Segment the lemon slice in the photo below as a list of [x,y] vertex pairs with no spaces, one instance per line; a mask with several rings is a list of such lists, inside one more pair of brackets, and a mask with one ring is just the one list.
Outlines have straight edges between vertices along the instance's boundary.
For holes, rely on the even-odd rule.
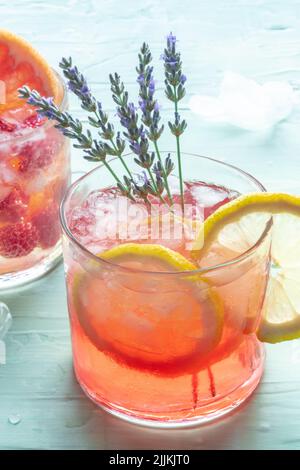
[[202,249],[195,245],[194,256],[198,258],[200,266],[216,263],[228,262],[253,247],[265,231],[272,224],[271,267],[267,290],[262,310],[262,319],[258,328],[257,335],[261,341],[272,343],[294,339],[300,337],[300,197],[279,193],[257,193],[242,196],[220,208],[205,221],[201,229],[202,233],[198,236],[204,237],[205,243]]
[[73,278],[73,306],[81,327],[85,334],[95,347],[129,366],[147,368],[154,368],[160,371],[167,369],[182,368],[184,363],[190,365],[192,361],[203,359],[214,349],[221,339],[223,327],[223,310],[219,297],[209,283],[197,276],[186,276],[179,273],[196,269],[195,265],[179,253],[160,245],[150,244],[127,243],[119,245],[99,254],[102,259],[108,260],[121,267],[131,269],[121,270],[112,266],[105,268],[99,276],[95,275],[95,266],[89,271],[77,272]]
[[106,260],[111,260],[123,266],[145,270],[145,262],[147,266],[147,261],[151,260],[151,271],[155,271],[156,268],[159,271],[170,271],[170,267],[174,271],[192,271],[197,269],[195,265],[179,253],[161,245],[157,244],[124,243],[116,246],[98,255],[100,257]]

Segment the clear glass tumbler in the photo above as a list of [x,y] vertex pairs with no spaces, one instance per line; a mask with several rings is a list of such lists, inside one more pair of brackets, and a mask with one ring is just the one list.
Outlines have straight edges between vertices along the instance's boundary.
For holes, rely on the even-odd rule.
[[[17,286],[33,280],[39,277],[55,266],[61,257],[61,235],[59,219],[59,206],[70,180],[69,141],[55,127],[54,121],[40,120],[34,113],[25,126],[16,132],[0,131],[0,290]],[[60,107],[64,110],[67,105],[67,94],[62,80],[56,75],[64,91]]]
[[[63,230],[63,247],[75,373],[82,388],[93,401],[111,413],[134,422],[165,427],[182,426],[210,421],[234,409],[248,397],[258,384],[263,371],[264,351],[255,334],[260,317],[268,277],[271,221],[266,219],[255,242],[238,256],[225,262],[188,271],[161,268],[149,256],[133,263],[131,257],[108,258],[100,255],[111,248],[128,242],[127,238],[114,235],[116,217],[112,210],[117,204],[123,208],[119,216],[123,230],[129,219],[125,219],[124,198],[113,189],[114,183],[106,169],[101,165],[78,180],[68,190],[61,207],[61,222]],[[234,167],[212,159],[195,155],[185,155],[186,201],[191,203],[196,198],[202,205],[205,217],[219,206],[240,194],[265,191],[264,187],[250,175]],[[180,240],[160,239],[152,237],[136,239],[135,243],[150,244],[160,243],[183,255],[188,256]],[[114,160],[111,165],[119,175],[120,161]],[[130,223],[136,219],[132,211]]]

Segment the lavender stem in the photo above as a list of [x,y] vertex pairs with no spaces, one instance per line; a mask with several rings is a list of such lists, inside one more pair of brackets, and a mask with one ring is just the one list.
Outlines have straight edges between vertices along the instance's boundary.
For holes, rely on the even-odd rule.
[[117,155],[126,171],[129,177],[132,179],[133,177],[130,171],[121,154],[118,150],[113,140],[114,139],[110,139],[110,141],[117,154]]
[[[179,135],[176,135],[177,158],[178,162],[179,179],[180,183],[180,191],[181,203],[182,211],[184,214],[184,197],[183,178],[182,171],[181,156],[180,143],[180,139]],[[174,95],[175,115],[176,117],[178,114],[178,101],[177,97],[176,86],[173,87]]]
[[159,191],[158,190],[157,186],[154,179],[153,175],[150,169],[151,168],[147,168],[147,171],[148,173],[154,188],[159,198],[163,204],[166,204],[166,202],[163,198]]
[[117,176],[114,171],[111,167],[106,161],[107,160],[103,160],[103,163],[104,165],[109,171],[115,179],[117,183],[121,183],[120,179]]
[[161,165],[162,170],[162,174],[165,185],[166,190],[167,190],[168,197],[170,201],[171,205],[173,205],[173,199],[170,190],[167,177],[164,166],[162,160],[157,143],[157,141],[154,141],[154,145],[157,156],[159,161]]

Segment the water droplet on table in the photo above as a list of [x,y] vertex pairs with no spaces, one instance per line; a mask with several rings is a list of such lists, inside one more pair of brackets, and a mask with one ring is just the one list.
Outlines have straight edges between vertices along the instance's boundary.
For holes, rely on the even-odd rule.
[[8,418],[8,422],[13,425],[16,425],[20,423],[21,421],[21,417],[20,415],[16,413],[11,413],[13,414],[10,414]]
[[283,31],[288,29],[289,27],[287,25],[281,24],[274,24],[270,26],[266,29],[268,29],[272,31]]

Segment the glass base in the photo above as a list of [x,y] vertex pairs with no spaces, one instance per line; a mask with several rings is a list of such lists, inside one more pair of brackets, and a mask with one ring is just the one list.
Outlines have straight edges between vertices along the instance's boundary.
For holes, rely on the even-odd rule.
[[23,270],[0,275],[0,291],[11,289],[18,287],[36,280],[44,275],[53,269],[61,261],[62,257],[62,247],[60,242],[48,256],[44,258],[39,262],[30,268]]
[[175,428],[190,427],[199,425],[203,425],[220,418],[230,413],[238,407],[252,394],[259,383],[264,369],[265,352],[263,346],[260,342],[258,346],[260,356],[258,361],[257,366],[247,380],[225,396],[212,400],[194,410],[190,410],[186,412],[186,416],[181,419],[172,419],[170,412],[167,419],[156,418],[144,412],[137,412],[119,407],[112,403],[103,402],[79,380],[75,370],[76,377],[85,394],[97,405],[107,412],[130,423],[149,427],[164,428]]

